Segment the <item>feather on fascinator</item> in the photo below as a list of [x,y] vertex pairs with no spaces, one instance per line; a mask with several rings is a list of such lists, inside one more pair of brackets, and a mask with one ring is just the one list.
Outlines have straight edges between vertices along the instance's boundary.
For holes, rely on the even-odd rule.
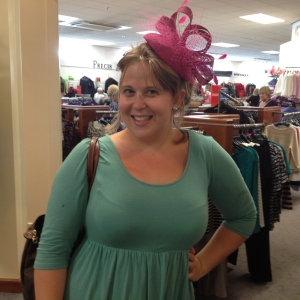
[[[150,33],[145,35],[144,38],[151,47],[162,60],[177,73],[180,77],[194,85],[204,85],[211,81],[214,77],[213,69],[214,57],[206,53],[211,45],[212,37],[209,31],[203,26],[192,24],[193,14],[191,9],[185,5],[190,2],[189,0],[185,0],[179,9],[169,18],[166,16],[162,16],[155,25],[158,33]],[[188,23],[181,35],[178,31],[178,25],[184,23],[188,17],[190,22]],[[186,14],[178,21],[177,21],[179,13]],[[199,42],[204,39],[205,43]]]

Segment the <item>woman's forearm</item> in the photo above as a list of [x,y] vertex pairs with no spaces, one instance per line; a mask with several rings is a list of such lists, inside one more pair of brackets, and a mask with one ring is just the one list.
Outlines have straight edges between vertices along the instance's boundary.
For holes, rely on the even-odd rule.
[[34,271],[34,281],[36,300],[62,300],[64,295],[65,286],[67,273],[67,269],[46,270],[36,269]]
[[225,259],[240,246],[247,240],[238,234],[230,230],[223,226],[221,226],[215,233],[211,239],[207,244],[195,257],[200,260],[200,277],[202,277],[211,271],[215,267]]

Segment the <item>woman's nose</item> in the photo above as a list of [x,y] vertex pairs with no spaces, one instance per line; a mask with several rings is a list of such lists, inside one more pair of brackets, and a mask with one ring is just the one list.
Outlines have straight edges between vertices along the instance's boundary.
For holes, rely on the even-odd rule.
[[134,108],[138,109],[142,109],[146,107],[146,104],[144,100],[145,100],[143,96],[144,95],[136,94],[133,105],[134,107]]

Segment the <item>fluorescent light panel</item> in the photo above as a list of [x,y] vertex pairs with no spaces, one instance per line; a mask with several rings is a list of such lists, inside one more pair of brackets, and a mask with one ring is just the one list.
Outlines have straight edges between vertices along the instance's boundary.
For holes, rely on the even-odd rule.
[[58,18],[59,22],[71,22],[79,20],[78,18],[66,16],[64,15],[58,15]]
[[263,53],[277,55],[275,54],[280,54],[280,52],[279,51],[275,51],[271,50],[269,51],[260,51]]
[[223,47],[227,48],[234,47],[239,47],[239,45],[226,43],[221,42],[219,43],[212,43],[211,45],[219,47]]
[[123,26],[119,26],[121,27],[117,29],[120,30],[124,30],[132,28],[133,27]]
[[248,15],[244,16],[240,16],[240,18],[251,21],[262,24],[269,24],[283,22],[285,21],[282,19],[277,18],[264,14],[260,13],[258,14]]
[[150,30],[146,31],[136,32],[137,34],[144,35],[151,33],[159,33],[157,31],[153,31]]
[[116,44],[114,42],[110,42],[97,40],[87,40],[87,41],[90,45],[99,46],[107,46]]

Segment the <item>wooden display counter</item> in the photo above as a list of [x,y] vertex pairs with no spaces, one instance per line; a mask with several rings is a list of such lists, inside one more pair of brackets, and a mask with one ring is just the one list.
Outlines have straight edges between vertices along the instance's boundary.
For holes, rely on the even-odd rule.
[[[76,131],[78,140],[79,141],[87,137],[88,124],[89,122],[94,120],[96,116],[96,110],[97,111],[101,110],[102,111],[109,111],[109,106],[105,105],[86,106],[74,105],[61,105],[61,108],[65,110],[66,111],[65,115],[65,119],[69,120],[70,122],[74,123],[74,112],[77,111],[79,116],[78,127],[76,127]],[[98,119],[102,117],[103,113],[97,115]]]
[[257,111],[258,113],[258,118],[257,123],[264,123],[265,125],[266,126],[272,123],[280,121],[280,114],[277,114],[273,115],[273,112],[281,112],[281,107],[279,106],[263,107],[263,108],[247,106],[239,106],[241,107],[236,107],[237,109],[245,111]]
[[204,130],[208,136],[212,136],[231,156],[232,152],[232,142],[234,134],[233,124],[239,124],[239,114],[230,115],[220,114],[215,115],[205,115],[185,116],[183,120],[182,127],[193,127],[197,126],[199,130],[203,131]]
[[[272,123],[280,121],[280,114],[274,114],[273,116],[273,112],[281,112],[281,107],[279,106],[266,107],[262,108],[251,106],[235,106],[234,108],[238,110],[249,111],[256,111],[258,112],[258,116],[257,123],[264,123],[265,125],[266,126]],[[211,107],[203,106],[199,106],[198,108],[198,112],[194,112],[190,113],[193,115],[195,114],[197,115],[203,113],[207,109]],[[204,113],[210,115],[215,115],[215,113]]]

